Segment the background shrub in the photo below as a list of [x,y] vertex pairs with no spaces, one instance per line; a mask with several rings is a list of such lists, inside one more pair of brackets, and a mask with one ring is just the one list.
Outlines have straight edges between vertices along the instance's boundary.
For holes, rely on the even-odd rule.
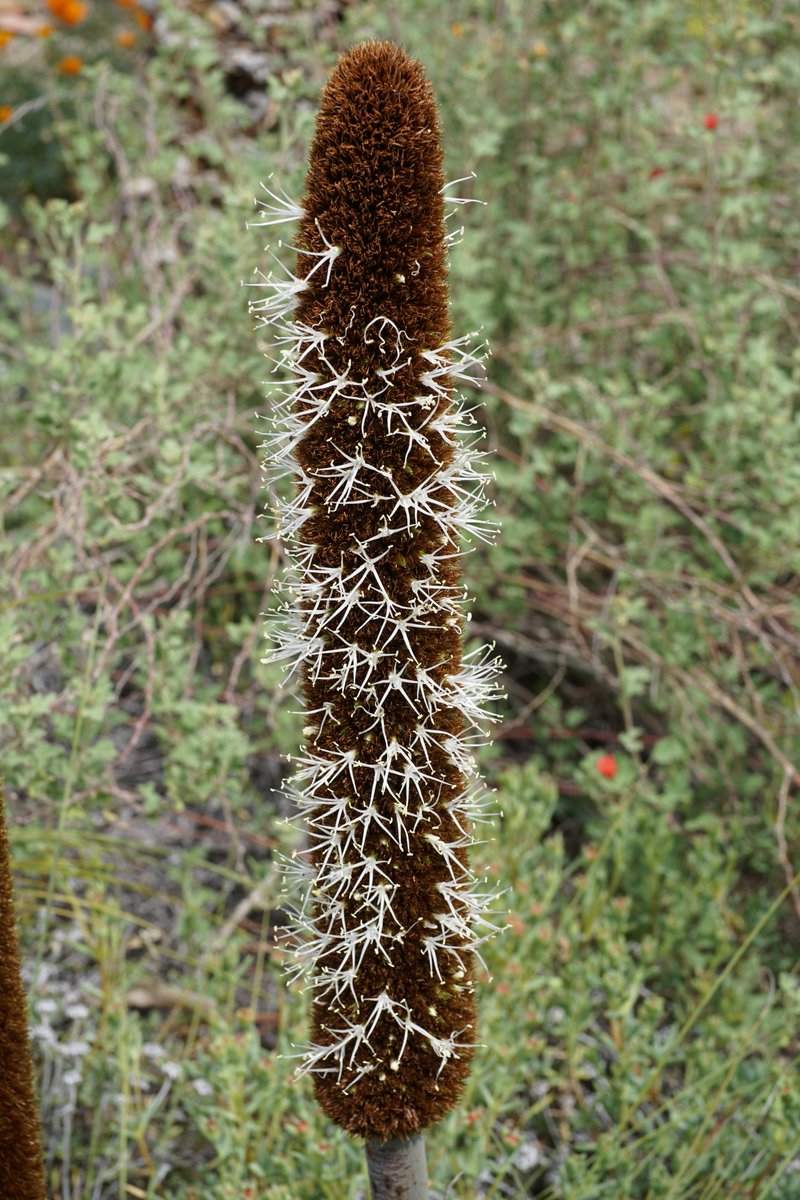
[[483,1040],[466,1103],[433,1134],[429,1154],[434,1185],[451,1196],[546,1196],[568,1200],[800,1196],[797,1077],[798,821],[799,562],[797,166],[800,13],[772,3],[490,3],[161,3],[68,8],[3,6],[1,118],[0,353],[3,395],[0,729],[27,943],[51,1188],[60,1197],[339,1197],[363,1189],[360,1154],[327,1126],[279,1053],[304,1038],[304,997],[283,991],[271,935],[283,916],[271,856],[289,845],[275,788],[298,735],[297,705],[258,658],[279,546],[258,542],[260,361],[239,284],[259,258],[263,241],[245,226],[255,185],[271,173],[298,192],[318,92],[339,50],[364,36],[395,37],[424,62],[439,95],[451,178],[477,172],[465,241],[452,252],[454,325],[483,328],[494,350],[481,413],[497,463],[495,498],[505,529],[499,546],[467,559],[476,638],[495,640],[508,665],[508,707],[483,767],[496,778],[503,817],[485,851],[485,871],[510,885],[510,928],[492,953],[493,984],[483,986]]

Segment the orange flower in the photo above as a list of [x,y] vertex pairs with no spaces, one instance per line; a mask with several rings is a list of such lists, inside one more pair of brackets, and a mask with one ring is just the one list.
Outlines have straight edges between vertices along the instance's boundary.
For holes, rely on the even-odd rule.
[[74,76],[79,74],[82,69],[84,64],[81,58],[75,55],[69,55],[62,59],[58,64],[58,68],[61,74],[69,76]]
[[65,14],[63,18],[67,23],[73,25],[82,22],[86,17],[88,13],[88,5],[81,0],[69,0],[65,7]]
[[6,45],[13,39],[14,35],[11,31],[5,30],[0,30],[0,50]]
[[88,11],[88,5],[82,0],[47,0],[49,10],[53,15],[66,24],[71,25],[79,24],[86,18]]
[[130,49],[136,45],[136,36],[131,30],[123,29],[117,32],[115,36],[115,40],[118,45],[125,49]]
[[49,24],[44,24],[37,29],[36,32],[37,36],[43,38],[49,37],[54,32],[54,27]]
[[136,0],[116,0],[117,5],[121,8],[134,11],[138,10],[139,6]]
[[9,105],[0,105],[0,124],[4,123],[10,119],[14,111],[13,107]]

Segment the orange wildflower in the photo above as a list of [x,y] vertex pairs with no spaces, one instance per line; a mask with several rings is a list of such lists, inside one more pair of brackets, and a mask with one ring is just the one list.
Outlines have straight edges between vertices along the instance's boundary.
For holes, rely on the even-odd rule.
[[13,114],[14,110],[12,106],[8,105],[0,105],[0,123],[5,123]]
[[79,74],[82,69],[84,64],[82,59],[78,56],[74,55],[69,55],[59,61],[58,68],[61,74],[69,76],[74,76]]
[[131,30],[123,29],[117,32],[115,36],[115,40],[118,45],[125,49],[129,49],[135,46],[137,40],[135,35]]
[[70,0],[65,9],[65,17],[63,19],[69,24],[75,24],[79,23],[85,19],[88,13],[88,5],[81,0]]
[[37,29],[36,32],[37,36],[43,38],[49,37],[54,31],[54,27],[49,24],[44,24]]
[[79,24],[86,18],[88,11],[88,5],[82,0],[47,0],[48,8],[53,15],[66,24],[71,25]]
[[14,35],[11,31],[5,30],[0,30],[0,50],[6,45],[13,39]]

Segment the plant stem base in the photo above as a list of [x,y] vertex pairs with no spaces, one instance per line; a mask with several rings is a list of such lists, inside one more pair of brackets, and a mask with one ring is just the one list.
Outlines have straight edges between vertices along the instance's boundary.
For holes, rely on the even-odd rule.
[[423,1135],[418,1134],[409,1139],[393,1139],[388,1141],[368,1140],[365,1147],[372,1200],[429,1200],[425,1146]]

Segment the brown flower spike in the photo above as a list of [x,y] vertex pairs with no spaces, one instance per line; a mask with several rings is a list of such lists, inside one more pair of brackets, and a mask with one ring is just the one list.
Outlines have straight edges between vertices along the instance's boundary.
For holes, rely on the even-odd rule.
[[26,1000],[20,973],[20,962],[14,914],[12,884],[2,785],[0,780],[0,1200],[45,1200],[45,1192],[40,1140],[39,1115],[34,1093],[29,1045]]
[[490,537],[490,524],[481,519],[483,474],[475,469],[481,456],[464,437],[471,420],[453,397],[454,380],[466,380],[477,359],[451,336],[448,307],[443,159],[435,100],[421,66],[391,43],[368,43],[341,57],[323,93],[302,205],[268,190],[262,225],[298,219],[296,274],[258,274],[263,295],[250,306],[285,350],[279,362],[292,373],[267,443],[267,466],[295,477],[295,495],[277,508],[281,535],[294,569],[292,595],[272,658],[300,672],[307,715],[305,750],[296,762],[292,793],[310,836],[310,862],[299,858],[290,870],[308,886],[300,911],[299,964],[313,986],[312,1044],[302,1055],[323,1110],[349,1133],[374,1139],[408,1138],[450,1110],[464,1086],[476,1037],[474,962],[486,902],[466,858],[483,801],[472,757],[496,665],[485,658],[462,660],[463,593],[459,536]]

